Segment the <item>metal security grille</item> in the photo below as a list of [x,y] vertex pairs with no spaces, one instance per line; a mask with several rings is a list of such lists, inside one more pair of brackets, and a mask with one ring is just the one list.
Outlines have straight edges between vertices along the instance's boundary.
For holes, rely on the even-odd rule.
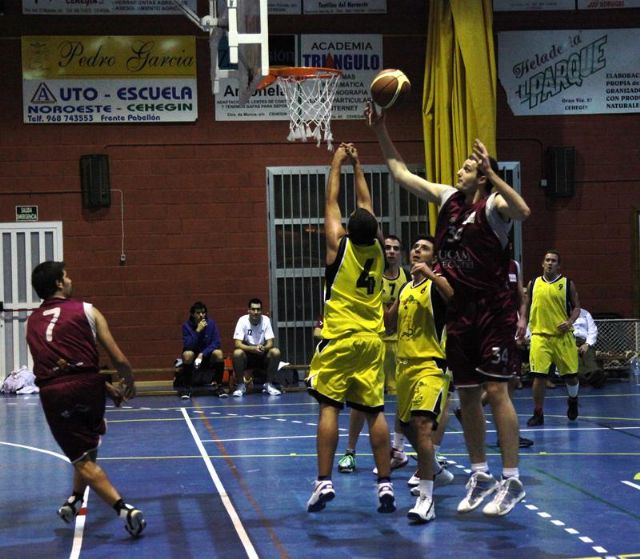
[[38,222],[25,224],[12,223],[0,225],[0,238],[2,269],[0,277],[0,292],[2,304],[0,309],[0,379],[4,379],[7,374],[23,365],[32,366],[32,360],[26,345],[25,333],[26,321],[32,310],[38,307],[42,302],[30,285],[31,272],[36,265],[45,260],[62,260],[62,222]]
[[[271,312],[279,346],[286,362],[305,365],[312,357],[314,346],[312,333],[313,325],[323,310],[323,280],[325,264],[325,242],[323,233],[325,190],[329,166],[316,167],[272,167],[267,169],[268,231],[270,258],[270,286]],[[386,166],[364,166],[363,170],[371,192],[374,208],[385,234],[396,234],[404,241],[405,249],[417,234],[428,232],[428,204],[397,185],[390,176]],[[345,226],[347,217],[356,207],[353,172],[345,166],[341,179],[341,205]],[[519,190],[519,164],[514,161],[500,164],[508,172],[507,179]],[[520,256],[520,228],[514,231],[516,254]],[[413,168],[414,173],[422,174],[421,170]]]
[[595,346],[596,354],[605,369],[628,369],[630,360],[640,352],[640,320],[636,319],[601,319],[595,321],[598,331],[598,337]]

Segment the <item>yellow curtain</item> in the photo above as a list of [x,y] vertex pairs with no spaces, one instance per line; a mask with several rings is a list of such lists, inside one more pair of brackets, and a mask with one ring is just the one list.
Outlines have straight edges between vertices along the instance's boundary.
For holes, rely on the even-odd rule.
[[[432,182],[454,185],[457,169],[470,152],[474,139],[479,138],[485,143],[490,154],[496,157],[496,69],[493,36],[492,0],[430,0],[423,98],[423,124],[426,170],[426,178]],[[430,204],[429,215],[430,230],[434,234],[438,208]]]

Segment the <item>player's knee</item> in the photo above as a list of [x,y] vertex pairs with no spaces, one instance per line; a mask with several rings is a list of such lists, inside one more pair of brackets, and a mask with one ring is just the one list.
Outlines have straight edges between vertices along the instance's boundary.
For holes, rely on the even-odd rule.
[[279,360],[281,355],[279,348],[274,347],[269,350],[268,354],[268,358],[270,359]]

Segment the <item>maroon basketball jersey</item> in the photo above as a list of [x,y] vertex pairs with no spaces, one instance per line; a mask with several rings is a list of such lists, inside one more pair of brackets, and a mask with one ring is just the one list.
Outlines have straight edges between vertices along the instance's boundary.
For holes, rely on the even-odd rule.
[[519,301],[518,280],[520,273],[520,268],[519,264],[516,260],[510,259],[508,266],[508,285],[513,305],[516,310],[519,310]]
[[436,230],[436,241],[438,260],[441,266],[443,274],[453,286],[456,298],[487,294],[505,289],[508,277],[509,255],[507,248],[507,234],[511,224],[502,220],[495,209],[490,217],[488,210],[488,203],[494,203],[492,197],[481,200],[471,205],[465,205],[465,195],[457,190],[449,196],[440,209]]
[[94,330],[85,310],[86,306],[82,301],[71,299],[53,298],[43,302],[41,306],[29,317],[27,324],[27,342],[34,361],[34,372],[37,384],[41,385],[60,377],[73,374],[99,371],[98,351],[96,345]]

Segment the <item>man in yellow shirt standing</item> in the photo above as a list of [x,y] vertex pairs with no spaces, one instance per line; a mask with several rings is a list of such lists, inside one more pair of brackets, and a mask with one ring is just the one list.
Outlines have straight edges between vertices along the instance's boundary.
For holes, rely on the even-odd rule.
[[533,385],[534,414],[527,422],[527,426],[540,426],[544,424],[543,408],[547,375],[552,364],[556,365],[558,373],[565,381],[569,397],[568,402],[567,417],[574,421],[578,416],[578,352],[572,330],[572,326],[580,314],[580,304],[575,284],[560,272],[560,255],[556,249],[550,249],[545,254],[542,265],[544,274],[533,279],[528,285],[529,309],[529,326],[531,333],[530,360],[531,372],[534,376]]

